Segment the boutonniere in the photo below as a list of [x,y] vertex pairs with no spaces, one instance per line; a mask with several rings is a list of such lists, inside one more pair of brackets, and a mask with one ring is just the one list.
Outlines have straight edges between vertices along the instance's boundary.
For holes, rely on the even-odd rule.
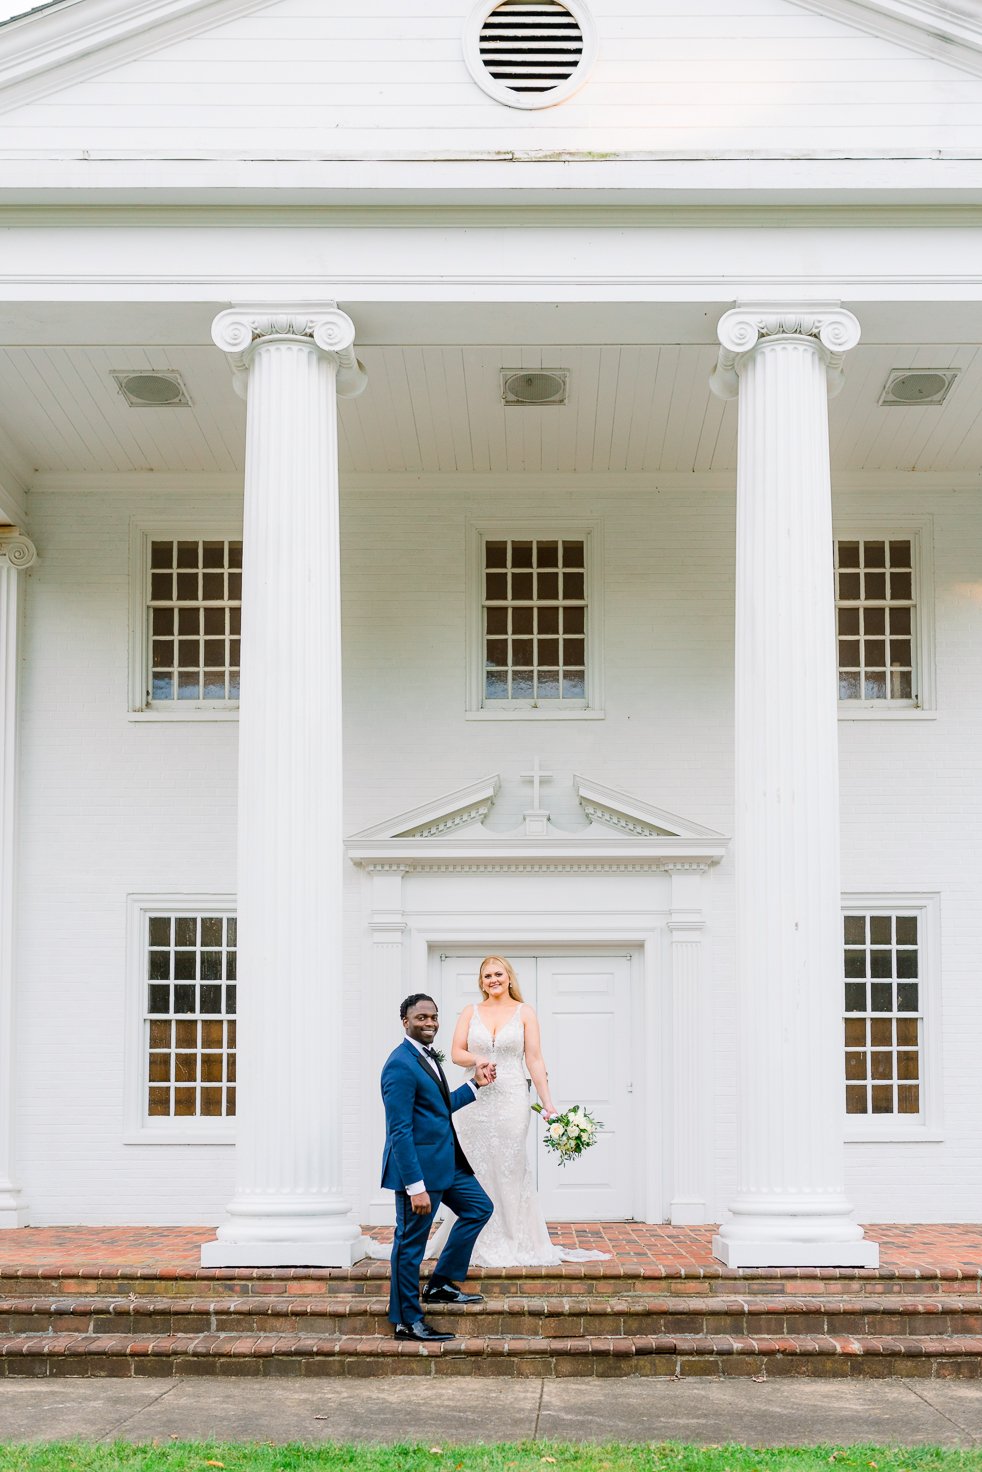
[[431,1048],[432,1055],[438,1065],[443,1066],[446,1060],[444,1052],[437,1048]]

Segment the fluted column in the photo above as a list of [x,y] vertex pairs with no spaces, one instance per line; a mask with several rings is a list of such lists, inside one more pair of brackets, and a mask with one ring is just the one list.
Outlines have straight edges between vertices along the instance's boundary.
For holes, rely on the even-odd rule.
[[721,396],[739,398],[737,497],[735,701],[736,1061],[738,1072],[738,1185],[729,1220],[714,1239],[714,1253],[730,1266],[874,1266],[879,1259],[876,1245],[865,1240],[844,1193],[841,928],[840,909],[836,675],[827,397],[841,382],[841,357],[860,340],[857,320],[833,304],[740,306],[719,323],[720,356],[711,386]]
[[239,731],[238,928],[239,953],[238,1096],[235,1194],[215,1241],[202,1246],[203,1266],[348,1265],[362,1255],[363,1239],[342,1192],[342,809],[340,575],[336,394],[359,392],[365,377],[353,355],[354,324],[329,305],[223,311],[212,326],[215,343],[232,357],[248,403],[243,538],[242,678]]
[[18,677],[21,598],[24,572],[37,559],[33,543],[15,528],[1,528],[0,533],[0,1228],[19,1227],[27,1223],[27,1206],[16,1180],[15,1097],[15,878],[17,866],[17,785]]

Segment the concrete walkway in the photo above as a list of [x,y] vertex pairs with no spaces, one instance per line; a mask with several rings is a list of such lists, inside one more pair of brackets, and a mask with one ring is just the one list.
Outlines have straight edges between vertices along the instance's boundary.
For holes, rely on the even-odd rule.
[[382,1378],[358,1383],[199,1380],[178,1378],[171,1381],[6,1381],[0,1384],[0,1442],[82,1439],[95,1442],[184,1440],[446,1444],[532,1440],[656,1442],[674,1440],[705,1445],[736,1442],[759,1446],[871,1442],[890,1445],[929,1443],[958,1447],[982,1446],[982,1383],[933,1381],[723,1380],[515,1380],[459,1379],[423,1384],[417,1379]]

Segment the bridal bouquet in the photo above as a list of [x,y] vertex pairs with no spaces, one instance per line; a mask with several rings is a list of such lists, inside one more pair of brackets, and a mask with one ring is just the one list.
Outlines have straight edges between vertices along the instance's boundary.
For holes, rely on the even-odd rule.
[[[578,1104],[563,1113],[554,1115],[547,1120],[544,1141],[546,1148],[557,1154],[559,1165],[564,1165],[581,1154],[595,1142],[597,1133],[603,1123],[595,1119]],[[542,1105],[538,1103],[531,1106],[536,1113],[543,1114]]]

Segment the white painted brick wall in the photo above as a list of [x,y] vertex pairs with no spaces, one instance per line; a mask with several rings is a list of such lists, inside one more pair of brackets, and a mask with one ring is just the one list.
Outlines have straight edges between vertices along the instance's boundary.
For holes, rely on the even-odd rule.
[[[504,806],[521,802],[518,775],[537,752],[556,776],[545,795],[558,794],[575,771],[728,834],[731,830],[732,619],[734,509],[731,495],[696,485],[684,491],[595,482],[554,490],[462,479],[450,490],[414,480],[347,488],[343,509],[347,831],[354,832],[495,771],[502,775]],[[34,494],[32,525],[41,560],[29,576],[25,646],[17,1026],[19,1173],[35,1222],[215,1222],[232,1190],[231,1150],[221,1147],[122,1144],[126,894],[234,891],[235,724],[134,724],[126,718],[128,532],[130,516],[239,514],[234,497],[169,494]],[[963,494],[904,491],[895,495],[850,493],[839,504],[850,516],[934,516],[939,708],[937,721],[841,725],[844,889],[941,893],[943,979],[944,1140],[930,1143],[852,1144],[847,1149],[848,1187],[864,1220],[973,1220],[982,1204],[977,1128],[982,1102],[976,1043],[982,1021],[975,966],[982,944],[976,852],[981,803],[982,643],[978,637],[982,515]],[[546,723],[465,721],[464,549],[469,522],[535,516],[563,521],[602,520],[605,546],[606,720]],[[400,1033],[396,1018],[387,1037],[370,1034],[364,984],[366,950],[363,879],[353,868],[348,875],[345,990],[348,1035],[345,1133],[347,1188],[360,1211],[375,1190],[380,1144],[365,1124],[381,1058]],[[731,870],[726,863],[712,875],[706,970],[712,1001],[713,1209],[722,1212],[735,1181]]]

